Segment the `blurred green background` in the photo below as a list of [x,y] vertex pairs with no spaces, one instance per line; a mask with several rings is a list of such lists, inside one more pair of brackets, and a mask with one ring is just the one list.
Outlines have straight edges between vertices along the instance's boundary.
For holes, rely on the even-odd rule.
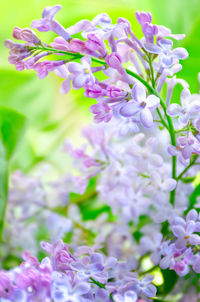
[[[183,78],[188,81],[192,92],[198,92],[198,86],[197,75],[200,70],[200,60],[199,56],[200,44],[200,0],[139,0],[102,0],[98,1],[90,0],[42,0],[11,0],[9,1],[1,1],[0,20],[0,38],[1,42],[0,57],[0,105],[14,108],[27,116],[28,122],[26,133],[19,147],[13,163],[13,169],[22,169],[27,172],[31,170],[35,165],[43,160],[47,156],[48,161],[56,161],[59,156],[55,156],[57,150],[64,138],[71,138],[79,141],[80,129],[92,119],[88,109],[94,100],[87,99],[83,95],[83,90],[70,92],[68,95],[60,95],[59,90],[61,80],[53,73],[41,82],[33,71],[16,71],[13,65],[8,64],[7,60],[8,54],[8,50],[4,47],[3,42],[5,39],[12,38],[12,30],[14,26],[25,27],[29,27],[32,20],[39,19],[45,6],[58,4],[62,4],[63,8],[56,16],[57,20],[67,27],[82,19],[91,19],[96,15],[103,12],[107,12],[115,22],[119,16],[128,18],[132,25],[135,32],[140,36],[141,32],[139,25],[136,23],[134,15],[136,10],[141,10],[150,11],[153,16],[153,23],[165,25],[171,29],[173,33],[186,33],[186,38],[182,41],[176,42],[176,45],[186,47],[190,56],[186,61],[182,62],[183,69],[177,76]],[[40,33],[39,35],[45,43],[51,42],[55,35],[52,33]]]

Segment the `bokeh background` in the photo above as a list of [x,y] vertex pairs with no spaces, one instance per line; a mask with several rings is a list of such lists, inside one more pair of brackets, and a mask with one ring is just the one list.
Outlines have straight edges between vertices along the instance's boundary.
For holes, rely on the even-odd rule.
[[[1,43],[0,56],[0,105],[14,108],[27,116],[28,122],[26,131],[24,137],[19,146],[13,162],[12,169],[21,169],[28,172],[45,159],[51,162],[59,162],[59,153],[56,153],[64,139],[67,138],[80,142],[80,132],[82,127],[92,120],[92,115],[87,111],[94,100],[86,99],[83,95],[83,90],[73,91],[66,95],[60,95],[59,90],[61,80],[53,73],[42,81],[38,79],[34,71],[16,71],[14,67],[8,63],[7,59],[8,55],[8,50],[4,47],[3,42],[6,38],[11,38],[13,27],[18,26],[23,28],[29,27],[32,20],[39,19],[45,6],[60,4],[64,7],[56,16],[57,20],[67,27],[82,19],[91,19],[96,15],[103,12],[107,12],[114,22],[121,16],[129,19],[136,34],[141,35],[141,30],[135,19],[134,14],[136,10],[141,10],[150,11],[153,16],[153,23],[165,25],[171,29],[173,33],[185,33],[186,37],[184,40],[174,43],[178,46],[186,47],[190,56],[187,60],[183,62],[183,69],[177,76],[183,78],[188,81],[192,92],[197,92],[199,88],[198,85],[197,75],[200,70],[200,0],[194,0],[79,0],[11,0],[9,1],[1,1],[0,20],[0,39]],[[46,42],[51,42],[55,35],[52,33],[39,33],[39,37]]]

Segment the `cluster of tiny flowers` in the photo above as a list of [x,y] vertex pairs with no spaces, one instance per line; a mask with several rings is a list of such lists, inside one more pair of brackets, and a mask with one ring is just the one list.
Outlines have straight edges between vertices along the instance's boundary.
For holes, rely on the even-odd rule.
[[91,247],[81,246],[72,254],[66,244],[60,240],[52,245],[46,242],[41,242],[41,246],[50,256],[43,259],[40,264],[37,258],[28,252],[23,252],[23,258],[24,262],[19,266],[8,272],[4,271],[0,271],[0,294],[2,302],[6,302],[10,301],[17,302],[27,301],[60,302],[70,302],[109,301],[130,301],[128,299],[132,299],[131,301],[138,301],[138,296],[143,297],[145,302],[146,297],[153,297],[156,293],[156,287],[151,283],[154,277],[148,276],[139,279],[136,273],[129,271],[128,267],[125,262],[119,262],[115,257],[107,257],[101,253],[97,252],[98,246]]
[[[67,140],[62,151],[74,159],[73,170],[55,181],[43,181],[43,177],[27,176],[18,171],[11,175],[4,239],[11,251],[16,247],[30,250],[23,253],[24,263],[8,271],[0,271],[0,302],[145,302],[156,296],[156,289],[153,275],[148,275],[142,264],[143,258],[148,258],[152,266],[151,270],[171,270],[181,277],[200,272],[200,216],[188,199],[194,190],[194,181],[198,170],[200,150],[200,94],[191,94],[188,83],[175,75],[182,69],[180,62],[188,57],[187,50],[181,47],[173,48],[173,40],[180,40],[184,38],[184,34],[172,34],[170,30],[164,26],[152,24],[152,17],[150,13],[136,12],[135,16],[144,35],[140,40],[136,37],[128,20],[120,17],[114,25],[106,13],[98,15],[91,21],[85,19],[66,29],[55,18],[56,13],[61,9],[60,5],[45,7],[41,19],[32,21],[31,27],[41,32],[53,31],[57,35],[52,43],[48,44],[40,40],[32,29],[15,27],[13,33],[14,38],[25,43],[6,40],[5,45],[10,51],[9,62],[15,65],[17,70],[34,69],[41,80],[53,70],[63,80],[60,90],[62,94],[68,93],[72,86],[74,90],[83,89],[85,97],[96,100],[90,108],[96,124],[84,129],[83,134],[86,143],[76,148]],[[88,183],[95,179],[96,183],[93,195],[99,205],[101,200],[112,213],[112,220],[105,212],[93,220],[85,221],[80,215],[81,203],[91,197],[87,192]],[[49,243],[41,241],[41,247],[49,256],[40,261],[29,252],[36,254],[39,249],[33,235],[45,220],[49,233]],[[179,301],[184,302],[194,297],[194,302],[198,301],[197,294],[182,291],[183,282],[187,290],[187,279],[178,279],[176,286],[181,294]],[[178,83],[181,88],[180,103],[175,103],[173,99],[174,88]],[[71,192],[83,197],[75,204],[69,200]],[[69,232],[74,233],[68,246],[61,240]],[[66,215],[60,214],[60,207],[66,209]],[[195,277],[190,283],[198,287]],[[39,219],[33,222],[35,215]],[[163,99],[166,90],[166,101]],[[56,60],[50,60],[52,55]]]

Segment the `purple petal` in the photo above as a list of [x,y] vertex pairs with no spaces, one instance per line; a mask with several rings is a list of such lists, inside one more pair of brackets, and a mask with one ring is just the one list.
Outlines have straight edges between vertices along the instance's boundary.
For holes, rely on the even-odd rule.
[[140,120],[142,125],[146,128],[151,128],[153,125],[153,118],[151,112],[148,108],[143,109],[140,113]]

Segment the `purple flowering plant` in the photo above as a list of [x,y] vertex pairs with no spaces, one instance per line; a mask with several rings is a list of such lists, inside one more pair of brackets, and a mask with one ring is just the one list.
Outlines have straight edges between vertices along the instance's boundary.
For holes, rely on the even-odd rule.
[[[106,13],[99,14],[92,21],[84,19],[66,29],[56,20],[56,13],[61,9],[60,5],[45,7],[41,19],[35,20],[31,23],[31,28],[40,32],[52,31],[57,35],[52,43],[47,43],[40,40],[32,29],[15,27],[12,35],[18,42],[6,40],[5,45],[9,50],[9,61],[19,71],[34,69],[41,80],[53,71],[63,80],[60,91],[64,95],[72,89],[82,89],[85,96],[91,99],[90,114],[94,114],[94,123],[83,130],[84,144],[76,148],[68,140],[63,143],[63,153],[73,160],[73,168],[55,179],[48,179],[46,169],[37,171],[36,175],[25,175],[18,170],[9,176],[9,163],[17,142],[23,131],[26,118],[13,110],[0,107],[0,231],[2,266],[0,273],[0,302],[109,302],[186,301],[189,291],[195,302],[199,301],[200,285],[199,281],[200,267],[200,217],[197,197],[199,194],[198,173],[200,149],[200,94],[191,94],[187,82],[175,76],[182,69],[181,62],[189,56],[187,50],[181,47],[173,48],[173,41],[183,39],[185,34],[174,34],[165,26],[153,24],[150,12],[136,12],[135,16],[144,35],[140,40],[135,34],[128,20],[120,17],[115,25]],[[179,102],[173,102],[173,90],[178,82],[182,88]],[[5,261],[11,255],[19,262],[5,270]],[[45,236],[36,239],[45,224]],[[23,262],[19,261],[21,249]]]

